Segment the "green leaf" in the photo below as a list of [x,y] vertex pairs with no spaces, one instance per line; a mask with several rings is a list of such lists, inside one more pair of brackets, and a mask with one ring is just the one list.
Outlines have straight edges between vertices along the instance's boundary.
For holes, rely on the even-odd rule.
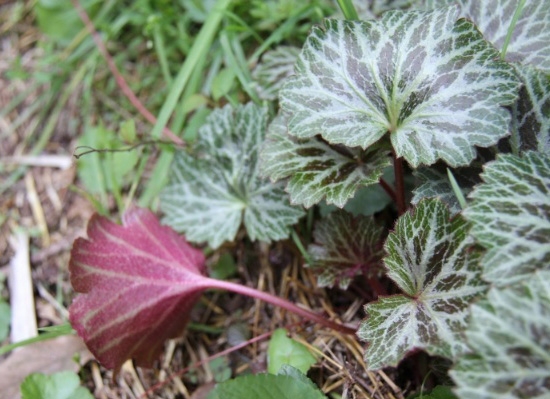
[[[506,60],[512,62],[520,62],[524,64],[530,64],[550,73],[550,5],[548,0],[527,0],[510,38],[509,44],[506,50]],[[458,3],[462,5],[462,16],[473,21],[487,40],[491,42],[497,49],[502,50],[511,23],[518,6],[519,0],[460,0]]]
[[278,98],[279,91],[286,78],[294,73],[294,65],[298,56],[300,49],[296,47],[288,46],[279,46],[273,50],[266,52],[262,57],[261,61],[253,71],[252,76],[258,85],[257,88],[258,95],[261,99],[270,101]]
[[536,270],[550,270],[550,155],[527,151],[522,158],[512,155],[500,155],[496,161],[486,164],[482,178],[485,182],[477,187],[469,196],[472,200],[463,215],[473,224],[471,233],[487,251],[482,261],[484,271],[483,278],[490,282],[499,286],[510,284],[527,277]]
[[73,372],[67,371],[52,374],[48,376],[40,373],[36,373],[28,375],[21,385],[21,391],[22,399],[94,399],[89,391],[80,385],[80,381],[78,375]]
[[360,187],[377,184],[384,170],[390,163],[389,152],[376,147],[365,152],[358,148],[348,148],[333,146],[318,138],[304,139],[297,139],[287,134],[286,121],[284,115],[278,115],[269,126],[267,138],[262,150],[261,159],[262,174],[268,176],[275,181],[282,179],[289,178],[286,188],[290,195],[292,202],[309,207],[319,202],[324,198],[328,204],[334,204],[341,209]]
[[414,168],[421,164],[431,165],[441,158],[453,167],[469,164],[476,154],[475,146],[486,147],[493,145],[509,133],[510,113],[501,106],[512,104],[517,97],[519,83],[511,66],[498,60],[498,53],[482,36],[472,23],[464,19],[458,20],[459,12],[457,6],[425,12],[415,11],[388,11],[380,20],[366,21],[350,21],[326,20],[324,28],[313,28],[296,64],[296,75],[290,77],[280,92],[281,108],[289,114],[289,133],[299,138],[310,138],[318,134],[330,143],[367,148],[382,139],[388,132],[397,155],[404,157]]
[[524,85],[519,92],[519,98],[513,109],[513,119],[514,127],[512,130],[513,143],[516,148],[523,151],[530,150],[535,150],[550,155],[550,75],[544,73],[534,68],[525,66],[518,66],[516,69]]
[[486,299],[472,306],[470,326],[466,331],[466,336],[473,353],[460,358],[452,370],[451,375],[458,387],[455,391],[461,399],[546,399],[550,397],[550,325],[550,273],[546,271],[539,271],[523,282],[505,289],[492,288]]
[[321,393],[312,383],[285,373],[277,375],[267,374],[262,374],[243,376],[216,385],[215,389],[208,395],[208,399],[298,399],[326,399],[326,396]]
[[317,223],[313,233],[315,243],[308,245],[308,253],[313,262],[309,265],[318,275],[317,283],[321,287],[338,287],[345,290],[349,285],[355,276],[363,274],[375,274],[380,271],[381,260],[384,255],[382,241],[385,229],[378,225],[373,217],[360,216],[355,218],[343,211],[336,211]]
[[0,343],[6,339],[8,335],[9,331],[10,324],[11,318],[11,310],[9,304],[2,299],[0,299]]
[[359,19],[363,20],[374,19],[379,16],[383,13],[390,10],[396,10],[398,9],[403,10],[407,9],[419,1],[417,0],[371,0],[369,1],[355,1],[355,7],[360,18]]
[[473,239],[468,233],[469,225],[459,216],[450,219],[450,212],[443,203],[435,199],[421,201],[413,212],[408,212],[398,219],[394,232],[390,233],[385,245],[387,256],[384,260],[390,277],[405,294],[382,298],[365,306],[368,317],[361,325],[357,335],[368,342],[365,358],[370,370],[396,365],[409,352],[415,349],[423,349],[433,355],[453,358],[465,351],[467,347],[461,335],[467,324],[468,307],[485,289],[479,265],[480,254],[473,245]]
[[287,331],[281,328],[276,330],[271,337],[268,348],[268,372],[272,374],[278,374],[283,365],[289,365],[299,370],[305,374],[313,364],[315,364],[317,360],[304,345],[287,336]]
[[295,223],[303,214],[303,210],[291,206],[281,183],[273,184],[258,175],[258,154],[267,126],[267,109],[251,104],[234,109],[228,105],[211,113],[207,119],[206,123],[199,131],[195,157],[183,151],[178,153],[172,166],[170,182],[161,195],[161,207],[165,214],[165,222],[180,232],[185,232],[187,239],[194,242],[207,242],[213,248],[217,248],[225,241],[233,240],[242,222],[251,240],[271,241],[286,238],[289,233],[289,226]]
[[[462,208],[453,189],[447,173],[442,168],[436,167],[423,167],[416,170],[414,174],[418,181],[418,186],[413,190],[414,195],[410,202],[416,204],[424,198],[437,198],[444,202],[449,208],[453,215],[462,211]],[[472,189],[474,185],[480,182],[479,174],[481,170],[479,167],[467,167],[453,170],[453,174],[457,180],[462,191],[465,194],[469,193]]]

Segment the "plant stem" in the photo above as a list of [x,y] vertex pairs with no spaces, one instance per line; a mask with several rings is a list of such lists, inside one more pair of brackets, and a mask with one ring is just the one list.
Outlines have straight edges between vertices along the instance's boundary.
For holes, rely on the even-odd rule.
[[308,319],[333,330],[352,335],[356,333],[357,328],[332,321],[321,315],[306,309],[304,309],[289,301],[284,299],[262,291],[242,285],[226,281],[209,278],[205,278],[208,280],[204,282],[208,285],[208,288],[221,289],[258,299],[284,309],[295,314]]
[[391,198],[393,202],[397,202],[397,199],[395,191],[383,178],[380,178],[379,183],[382,188],[383,188],[387,195]]
[[402,158],[396,156],[395,150],[393,153],[394,163],[395,182],[396,192],[396,200],[399,215],[403,215],[406,211],[405,194],[404,183],[403,160]]

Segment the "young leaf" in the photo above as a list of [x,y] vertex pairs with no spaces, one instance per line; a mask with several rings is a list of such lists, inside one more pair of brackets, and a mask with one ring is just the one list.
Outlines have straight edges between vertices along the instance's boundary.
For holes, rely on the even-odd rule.
[[349,198],[353,197],[359,187],[377,184],[384,169],[390,164],[389,151],[384,151],[379,148],[363,151],[358,148],[340,148],[330,145],[319,138],[303,139],[297,139],[287,134],[286,119],[284,115],[278,115],[270,125],[267,137],[261,153],[261,166],[262,174],[268,176],[275,181],[281,179],[290,178],[286,188],[290,195],[293,203],[300,204],[309,207],[319,202],[325,197],[327,204],[334,204],[340,208],[344,206]]
[[466,332],[467,341],[473,352],[459,359],[451,373],[457,385],[456,393],[462,399],[545,399],[550,397],[550,326],[550,272],[540,271],[533,274],[524,282],[505,289],[493,288],[489,293],[487,299],[479,302],[472,307],[470,324]]
[[165,222],[180,232],[185,232],[188,239],[193,242],[207,242],[213,248],[217,248],[225,241],[233,240],[243,221],[250,239],[265,241],[282,239],[288,237],[288,226],[295,223],[303,214],[303,210],[291,206],[283,189],[283,183],[273,184],[258,176],[258,154],[260,146],[264,139],[267,126],[267,109],[251,104],[234,109],[229,106],[213,111],[208,118],[206,124],[200,129],[197,144],[197,155],[194,157],[184,152],[178,154],[172,168],[170,184],[165,189],[161,196],[161,207],[166,215]]
[[473,225],[471,232],[478,242],[488,250],[482,261],[484,271],[483,276],[486,280],[500,286],[516,282],[528,276],[538,269],[550,270],[550,155],[528,151],[521,158],[513,155],[500,155],[496,161],[486,164],[482,177],[484,183],[476,187],[470,195],[471,201],[468,208],[464,211],[464,215]]
[[476,156],[475,146],[489,147],[508,134],[510,113],[501,106],[513,103],[516,98],[519,85],[512,66],[498,60],[498,53],[482,36],[472,23],[464,19],[458,20],[459,10],[455,6],[426,12],[414,11],[389,11],[376,21],[350,21],[326,20],[324,29],[314,28],[308,39],[296,64],[296,75],[290,77],[280,92],[281,108],[289,114],[289,133],[300,138],[309,138],[319,134],[331,144],[343,144],[350,147],[369,147],[388,133],[398,156],[404,157],[414,168],[421,164],[431,165],[441,158],[451,166],[467,165]]
[[317,360],[304,345],[287,336],[287,331],[284,329],[277,329],[271,337],[268,348],[268,372],[272,374],[278,374],[283,365],[289,365],[299,370],[303,373],[307,373],[311,366],[316,363]]
[[[520,62],[524,64],[530,64],[550,74],[550,5],[547,0],[527,0],[516,23],[506,50],[506,60],[512,62]],[[483,34],[486,40],[490,41],[497,49],[502,50],[511,24],[519,2],[518,0],[459,0],[462,7],[462,16],[473,21]]]
[[21,394],[22,399],[93,399],[92,394],[85,388],[80,385],[80,379],[76,373],[69,371],[55,373],[51,375],[45,375],[41,373],[34,373],[27,376],[21,385]]
[[317,281],[320,287],[337,287],[346,290],[354,277],[361,274],[371,274],[379,271],[384,253],[382,243],[384,229],[377,225],[373,217],[360,216],[355,218],[343,211],[336,211],[317,223],[314,230],[314,243],[309,245],[308,252],[312,260],[310,267],[320,274]]
[[273,50],[266,52],[262,57],[261,61],[253,71],[252,76],[258,84],[257,91],[260,98],[264,100],[277,100],[279,91],[286,77],[294,74],[294,65],[298,56],[300,49],[296,47],[286,46],[279,46]]
[[480,277],[481,273],[479,262],[480,254],[473,246],[473,240],[468,233],[468,224],[459,216],[450,219],[450,213],[446,206],[437,199],[421,200],[413,213],[405,213],[397,222],[395,230],[388,237],[385,246],[388,255],[384,260],[390,277],[405,294],[386,297],[366,305],[367,318],[361,325],[357,336],[369,342],[365,356],[369,369],[373,370],[388,366],[394,366],[409,352],[415,349],[424,349],[430,354],[453,358],[466,350],[466,344],[460,335],[467,325],[468,307],[486,289]]
[[514,127],[512,131],[512,138],[516,149],[521,151],[534,150],[550,156],[550,75],[531,67],[523,66],[518,66],[516,69],[524,84],[520,91],[518,100],[513,109],[513,119]]
[[296,399],[327,399],[311,382],[286,374],[273,375],[271,374],[258,374],[239,377],[216,385],[216,388],[209,394],[208,399]]
[[69,308],[71,324],[83,339],[93,354],[105,367],[118,369],[126,359],[133,358],[139,366],[150,366],[159,355],[165,340],[180,335],[188,320],[189,312],[205,288],[202,281],[205,268],[203,254],[189,245],[171,229],[160,225],[154,214],[144,209],[133,209],[124,214],[122,227],[97,214],[90,220],[87,231],[88,239],[79,238],[74,242],[69,267],[73,288],[80,293]]

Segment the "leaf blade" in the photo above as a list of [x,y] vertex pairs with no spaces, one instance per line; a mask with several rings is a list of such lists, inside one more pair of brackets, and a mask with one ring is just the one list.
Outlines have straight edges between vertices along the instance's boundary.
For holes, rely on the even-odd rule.
[[392,11],[385,13],[380,21],[345,21],[327,20],[324,29],[317,28],[312,31],[296,64],[296,75],[289,78],[280,93],[282,109],[290,115],[289,132],[299,138],[309,138],[320,133],[329,143],[367,148],[389,133],[398,156],[402,156],[414,167],[433,164],[437,159],[442,159],[452,166],[467,165],[475,156],[475,145],[485,147],[492,145],[507,134],[511,115],[500,106],[512,103],[517,96],[518,81],[512,68],[504,62],[495,61],[498,53],[483,38],[473,25],[465,20],[458,20],[458,8],[451,7],[427,12],[412,11],[408,12]]
[[73,288],[79,293],[69,308],[71,324],[84,340],[91,351],[105,367],[118,369],[127,358],[134,358],[139,366],[150,367],[161,351],[164,341],[181,333],[187,322],[191,308],[204,290],[204,255],[192,247],[172,230],[161,225],[151,211],[135,208],[124,214],[122,227],[96,214],[90,221],[88,227],[88,239],[80,238],[75,241],[69,266]]

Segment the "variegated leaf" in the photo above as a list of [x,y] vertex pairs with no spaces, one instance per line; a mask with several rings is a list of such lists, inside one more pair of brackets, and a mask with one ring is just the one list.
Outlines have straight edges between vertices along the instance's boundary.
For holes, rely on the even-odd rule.
[[260,146],[265,137],[265,131],[267,127],[267,110],[251,104],[234,109],[229,106],[216,110],[209,116],[205,125],[200,129],[195,156],[182,152],[177,155],[173,166],[170,184],[165,189],[161,197],[161,206],[166,215],[164,221],[178,231],[185,232],[188,239],[193,242],[207,242],[213,248],[219,247],[223,242],[233,240],[242,222],[252,240],[268,241],[282,239],[288,236],[288,226],[296,222],[303,214],[303,210],[291,206],[281,183],[274,184],[258,176],[258,155]]
[[[420,168],[414,172],[415,177],[419,180],[419,186],[413,190],[414,195],[410,202],[416,204],[424,198],[438,198],[446,204],[453,215],[462,211],[460,204],[450,182],[448,175],[443,168],[430,167],[432,168]],[[465,195],[471,191],[473,186],[480,182],[479,174],[481,170],[473,167],[454,169],[452,172],[457,181],[462,191]]]
[[467,165],[476,156],[475,146],[488,147],[507,135],[510,121],[510,113],[501,106],[513,103],[517,97],[519,82],[512,67],[498,60],[498,53],[482,36],[472,23],[464,19],[458,20],[460,10],[454,7],[424,12],[418,11],[388,11],[377,21],[354,21],[326,20],[324,28],[314,28],[307,40],[296,64],[296,74],[290,77],[281,90],[280,99],[283,110],[290,114],[289,133],[299,138],[310,138],[319,134],[331,144],[344,144],[350,147],[369,147],[388,134],[398,156],[402,156],[414,167],[423,164],[429,165],[441,158],[452,166]]
[[416,349],[424,349],[430,354],[453,358],[467,350],[461,334],[467,324],[468,306],[485,291],[485,286],[480,277],[481,271],[479,264],[480,253],[473,246],[473,238],[468,234],[469,226],[460,215],[450,219],[450,212],[441,201],[435,199],[421,200],[414,212],[408,212],[398,219],[395,231],[388,236],[385,247],[388,254],[384,261],[390,277],[405,294],[386,297],[366,305],[367,319],[362,322],[358,334],[361,339],[369,341],[365,356],[368,367],[372,370],[395,365],[409,352]]
[[287,134],[286,120],[284,116],[280,115],[274,119],[269,128],[267,138],[261,153],[261,163],[262,173],[275,181],[281,179],[289,178],[286,188],[290,195],[292,203],[299,204],[309,207],[318,203],[325,197],[327,204],[334,204],[339,207],[343,207],[349,198],[353,196],[359,187],[378,183],[385,167],[390,164],[389,151],[380,148],[363,151],[358,148],[347,148],[330,145],[318,137],[307,139],[297,139]]
[[276,100],[280,89],[284,81],[284,79],[294,73],[294,65],[298,56],[300,49],[296,47],[288,46],[279,46],[273,50],[266,52],[262,57],[261,61],[253,71],[252,76],[257,83],[257,91],[260,98],[266,100]]
[[[525,64],[530,64],[550,73],[550,0],[526,0],[525,5],[518,19],[506,50],[506,60],[512,62],[519,62]],[[486,40],[490,41],[496,48],[502,51],[510,25],[520,1],[516,0],[458,0],[462,7],[461,15],[473,21],[483,34]]]
[[457,385],[456,392],[461,399],[550,399],[550,272],[540,271],[531,275],[529,279],[520,284],[504,289],[493,288],[486,299],[472,306],[470,323],[466,333],[467,340],[473,353],[460,358],[450,373]]
[[379,16],[383,13],[390,10],[395,10],[400,9],[402,10],[407,9],[416,3],[419,0],[355,0],[353,2],[360,19],[364,20],[373,19]]
[[541,269],[550,270],[550,155],[527,151],[521,158],[513,155],[500,155],[497,160],[486,165],[482,177],[484,183],[476,187],[470,195],[472,199],[463,214],[473,225],[471,232],[483,247],[488,250],[483,259],[484,279],[500,286],[510,284],[527,277],[536,270]]
[[318,274],[318,286],[323,287],[332,287],[337,286],[342,289],[346,289],[355,276],[363,274],[375,274],[380,271],[381,260],[384,255],[382,241],[384,234],[384,229],[376,223],[373,217],[359,216],[354,218],[344,211],[336,211],[317,223],[313,232],[314,242],[307,247],[312,263],[308,265]]
[[523,66],[518,66],[516,69],[524,85],[520,91],[519,98],[513,109],[513,118],[514,128],[512,131],[512,142],[515,148],[524,151],[529,150],[533,150],[550,155],[550,75],[531,67]]

